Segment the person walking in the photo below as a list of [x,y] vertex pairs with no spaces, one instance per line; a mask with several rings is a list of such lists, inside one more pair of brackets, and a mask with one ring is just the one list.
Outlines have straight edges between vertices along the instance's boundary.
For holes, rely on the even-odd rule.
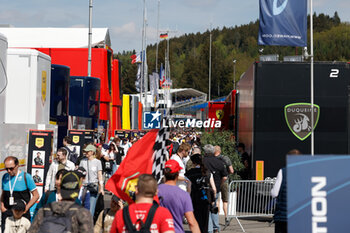
[[84,233],[93,233],[93,222],[92,217],[89,211],[81,206],[75,203],[76,199],[77,199],[81,183],[79,176],[75,171],[65,171],[60,176],[61,183],[60,186],[60,192],[58,195],[58,201],[49,204],[38,210],[38,212],[31,226],[28,231],[28,233],[36,233],[59,232]]
[[93,216],[94,216],[96,204],[99,195],[104,195],[104,185],[102,171],[102,166],[101,161],[95,158],[96,148],[94,145],[88,144],[84,149],[86,157],[80,161],[80,165],[79,166],[84,168],[86,171],[86,178],[83,182],[83,185],[89,190],[90,194],[90,211]]
[[65,148],[66,149],[68,153],[67,155],[67,159],[75,164],[78,162],[78,154],[75,147],[72,144],[72,138],[68,136],[65,136],[63,140],[63,148]]
[[[223,208],[225,219],[225,225],[227,225],[228,226],[230,222],[227,217],[228,207],[229,186],[229,179],[226,179],[225,181],[221,183],[220,189],[221,193],[221,197],[223,204]],[[214,147],[215,149],[214,155],[222,161],[223,161],[224,164],[228,174],[232,174],[234,173],[234,169],[233,168],[232,163],[229,157],[221,154],[221,147],[217,145],[217,146]]]
[[141,174],[138,178],[135,194],[136,194],[136,202],[130,205],[123,208],[123,211],[118,211],[113,221],[110,233],[119,233],[140,231],[141,227],[141,224],[144,224],[146,228],[145,230],[149,230],[149,232],[170,233],[175,233],[174,227],[174,223],[173,218],[170,212],[166,208],[159,206],[153,201],[154,197],[157,193],[157,182],[153,176],[148,174]]
[[1,202],[1,228],[3,233],[5,229],[5,221],[7,217],[13,216],[11,209],[19,200],[24,200],[26,204],[23,216],[29,220],[30,220],[30,215],[29,210],[36,202],[39,198],[39,194],[37,188],[31,175],[19,170],[19,159],[13,156],[7,156],[4,161],[6,173],[2,176],[2,191],[0,200]]
[[[217,201],[220,191],[221,184],[227,179],[227,171],[224,165],[223,161],[222,161],[218,158],[214,156],[215,150],[214,146],[210,144],[208,144],[203,147],[204,153],[203,163],[210,171],[213,175],[214,180],[217,192],[216,196],[215,197],[215,203],[214,207],[217,207]],[[219,220],[219,216],[217,212],[218,211],[212,211],[209,216],[209,221],[208,232],[218,232],[220,231]]]
[[[286,233],[288,232],[287,203],[287,179],[286,175],[287,175],[286,167],[282,167],[278,172],[276,181],[272,189],[271,190],[271,195],[272,197],[277,199],[276,205],[276,209],[274,215],[275,229],[275,233]],[[300,151],[296,149],[293,149],[286,154],[289,155],[301,155]]]
[[190,230],[194,233],[199,233],[200,231],[196,218],[194,217],[193,210],[192,202],[189,193],[176,186],[181,168],[179,164],[176,160],[168,160],[165,164],[164,173],[165,183],[158,186],[158,194],[160,202],[160,205],[168,209],[171,213],[174,219],[175,233],[185,233],[182,223],[184,217],[186,217]]
[[115,160],[117,158],[117,154],[118,152],[116,146],[114,142],[113,142],[107,147],[109,148],[103,151],[102,152],[102,156],[101,161],[103,161],[104,165],[104,170],[109,178],[112,176],[117,169],[117,166]]
[[21,200],[18,200],[16,204],[12,206],[11,211],[12,209],[13,216],[9,217],[6,218],[5,228],[5,232],[3,233],[26,233],[29,228],[30,228],[31,224],[29,220],[23,216],[25,209],[26,204],[24,200],[20,199]]
[[100,213],[94,227],[94,233],[101,233],[99,232],[105,233],[109,233],[111,229],[114,218],[117,211],[123,208],[123,203],[121,199],[120,199],[115,195],[113,195],[110,204],[110,208],[107,208],[100,212]]
[[189,144],[185,143],[182,143],[179,147],[175,155],[174,153],[170,159],[177,161],[181,169],[179,172],[179,174],[177,182],[177,186],[182,189],[182,190],[187,191],[188,187],[188,178],[187,180],[184,174],[185,174],[185,168],[186,168],[184,164],[183,159],[189,155],[190,148],[191,148]]
[[191,197],[194,211],[194,215],[197,221],[200,228],[201,232],[208,232],[209,215],[211,207],[214,203],[216,193],[216,189],[214,181],[213,176],[205,166],[202,161],[202,156],[199,154],[193,154],[191,157],[191,161],[194,166],[185,173],[186,177],[188,177],[191,182]]
[[66,170],[70,171],[75,169],[75,164],[67,159],[67,150],[64,148],[60,148],[57,152],[57,160],[53,160],[51,164],[47,173],[44,192],[50,191],[54,191],[55,189],[55,178],[57,171],[62,170]]

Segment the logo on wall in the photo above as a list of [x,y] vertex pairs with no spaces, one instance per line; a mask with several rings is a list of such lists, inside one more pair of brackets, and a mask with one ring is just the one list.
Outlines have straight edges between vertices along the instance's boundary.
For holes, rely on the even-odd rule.
[[220,109],[221,110],[217,110],[216,112],[216,116],[218,120],[222,120],[224,116],[224,111]]
[[161,113],[157,111],[158,112],[144,112],[144,129],[149,129],[160,128],[161,118]]
[[36,138],[35,141],[35,146],[38,148],[40,148],[44,146],[44,138]]
[[79,144],[80,138],[79,136],[78,136],[73,136],[72,139],[73,143],[77,144],[78,142]]
[[[284,108],[285,118],[288,126],[292,133],[299,139],[303,141],[304,140],[311,134],[312,127],[311,126],[311,104],[309,103],[293,103],[295,104],[290,104],[285,106]],[[314,109],[313,113],[314,117],[314,129],[315,129],[319,119],[320,109],[319,105],[314,104]]]
[[41,101],[42,99],[42,104],[44,105],[46,101],[46,97],[47,91],[46,93],[47,85],[47,75],[46,71],[42,71],[42,76],[41,91],[42,96]]
[[274,0],[273,3],[273,15],[276,15],[274,16],[281,14],[285,9],[287,5],[288,1],[289,0],[285,0],[279,7],[278,4],[278,0]]

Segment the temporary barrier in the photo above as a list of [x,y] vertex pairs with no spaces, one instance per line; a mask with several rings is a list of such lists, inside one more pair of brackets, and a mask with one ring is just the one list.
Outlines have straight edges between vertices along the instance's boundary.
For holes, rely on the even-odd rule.
[[239,181],[232,181],[229,186],[228,217],[230,222],[234,217],[240,226],[243,232],[245,231],[238,218],[253,217],[264,217],[273,216],[275,208],[276,203],[275,198],[272,198],[270,192],[276,180],[266,180],[262,181],[250,180],[241,180]]

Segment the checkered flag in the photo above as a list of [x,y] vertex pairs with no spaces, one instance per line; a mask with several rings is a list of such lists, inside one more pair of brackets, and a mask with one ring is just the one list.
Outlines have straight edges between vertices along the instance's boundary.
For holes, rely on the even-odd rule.
[[161,128],[158,133],[153,149],[154,150],[153,157],[153,161],[152,174],[158,182],[159,183],[160,183],[163,177],[163,172],[165,163],[169,158],[169,154],[166,147],[166,143],[169,138],[170,128],[168,127],[166,128]]

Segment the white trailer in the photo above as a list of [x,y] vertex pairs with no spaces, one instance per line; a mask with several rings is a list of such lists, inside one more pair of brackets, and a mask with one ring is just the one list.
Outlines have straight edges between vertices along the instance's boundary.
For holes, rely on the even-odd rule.
[[4,111],[5,103],[5,99],[6,93],[5,95],[7,82],[6,71],[7,52],[8,44],[7,39],[4,35],[0,34],[0,124],[4,122],[5,122],[5,115]]
[[6,90],[5,121],[5,123],[26,124],[49,124],[50,104],[51,64],[51,58],[47,55],[33,49],[8,49],[7,54],[7,66],[8,84]]

